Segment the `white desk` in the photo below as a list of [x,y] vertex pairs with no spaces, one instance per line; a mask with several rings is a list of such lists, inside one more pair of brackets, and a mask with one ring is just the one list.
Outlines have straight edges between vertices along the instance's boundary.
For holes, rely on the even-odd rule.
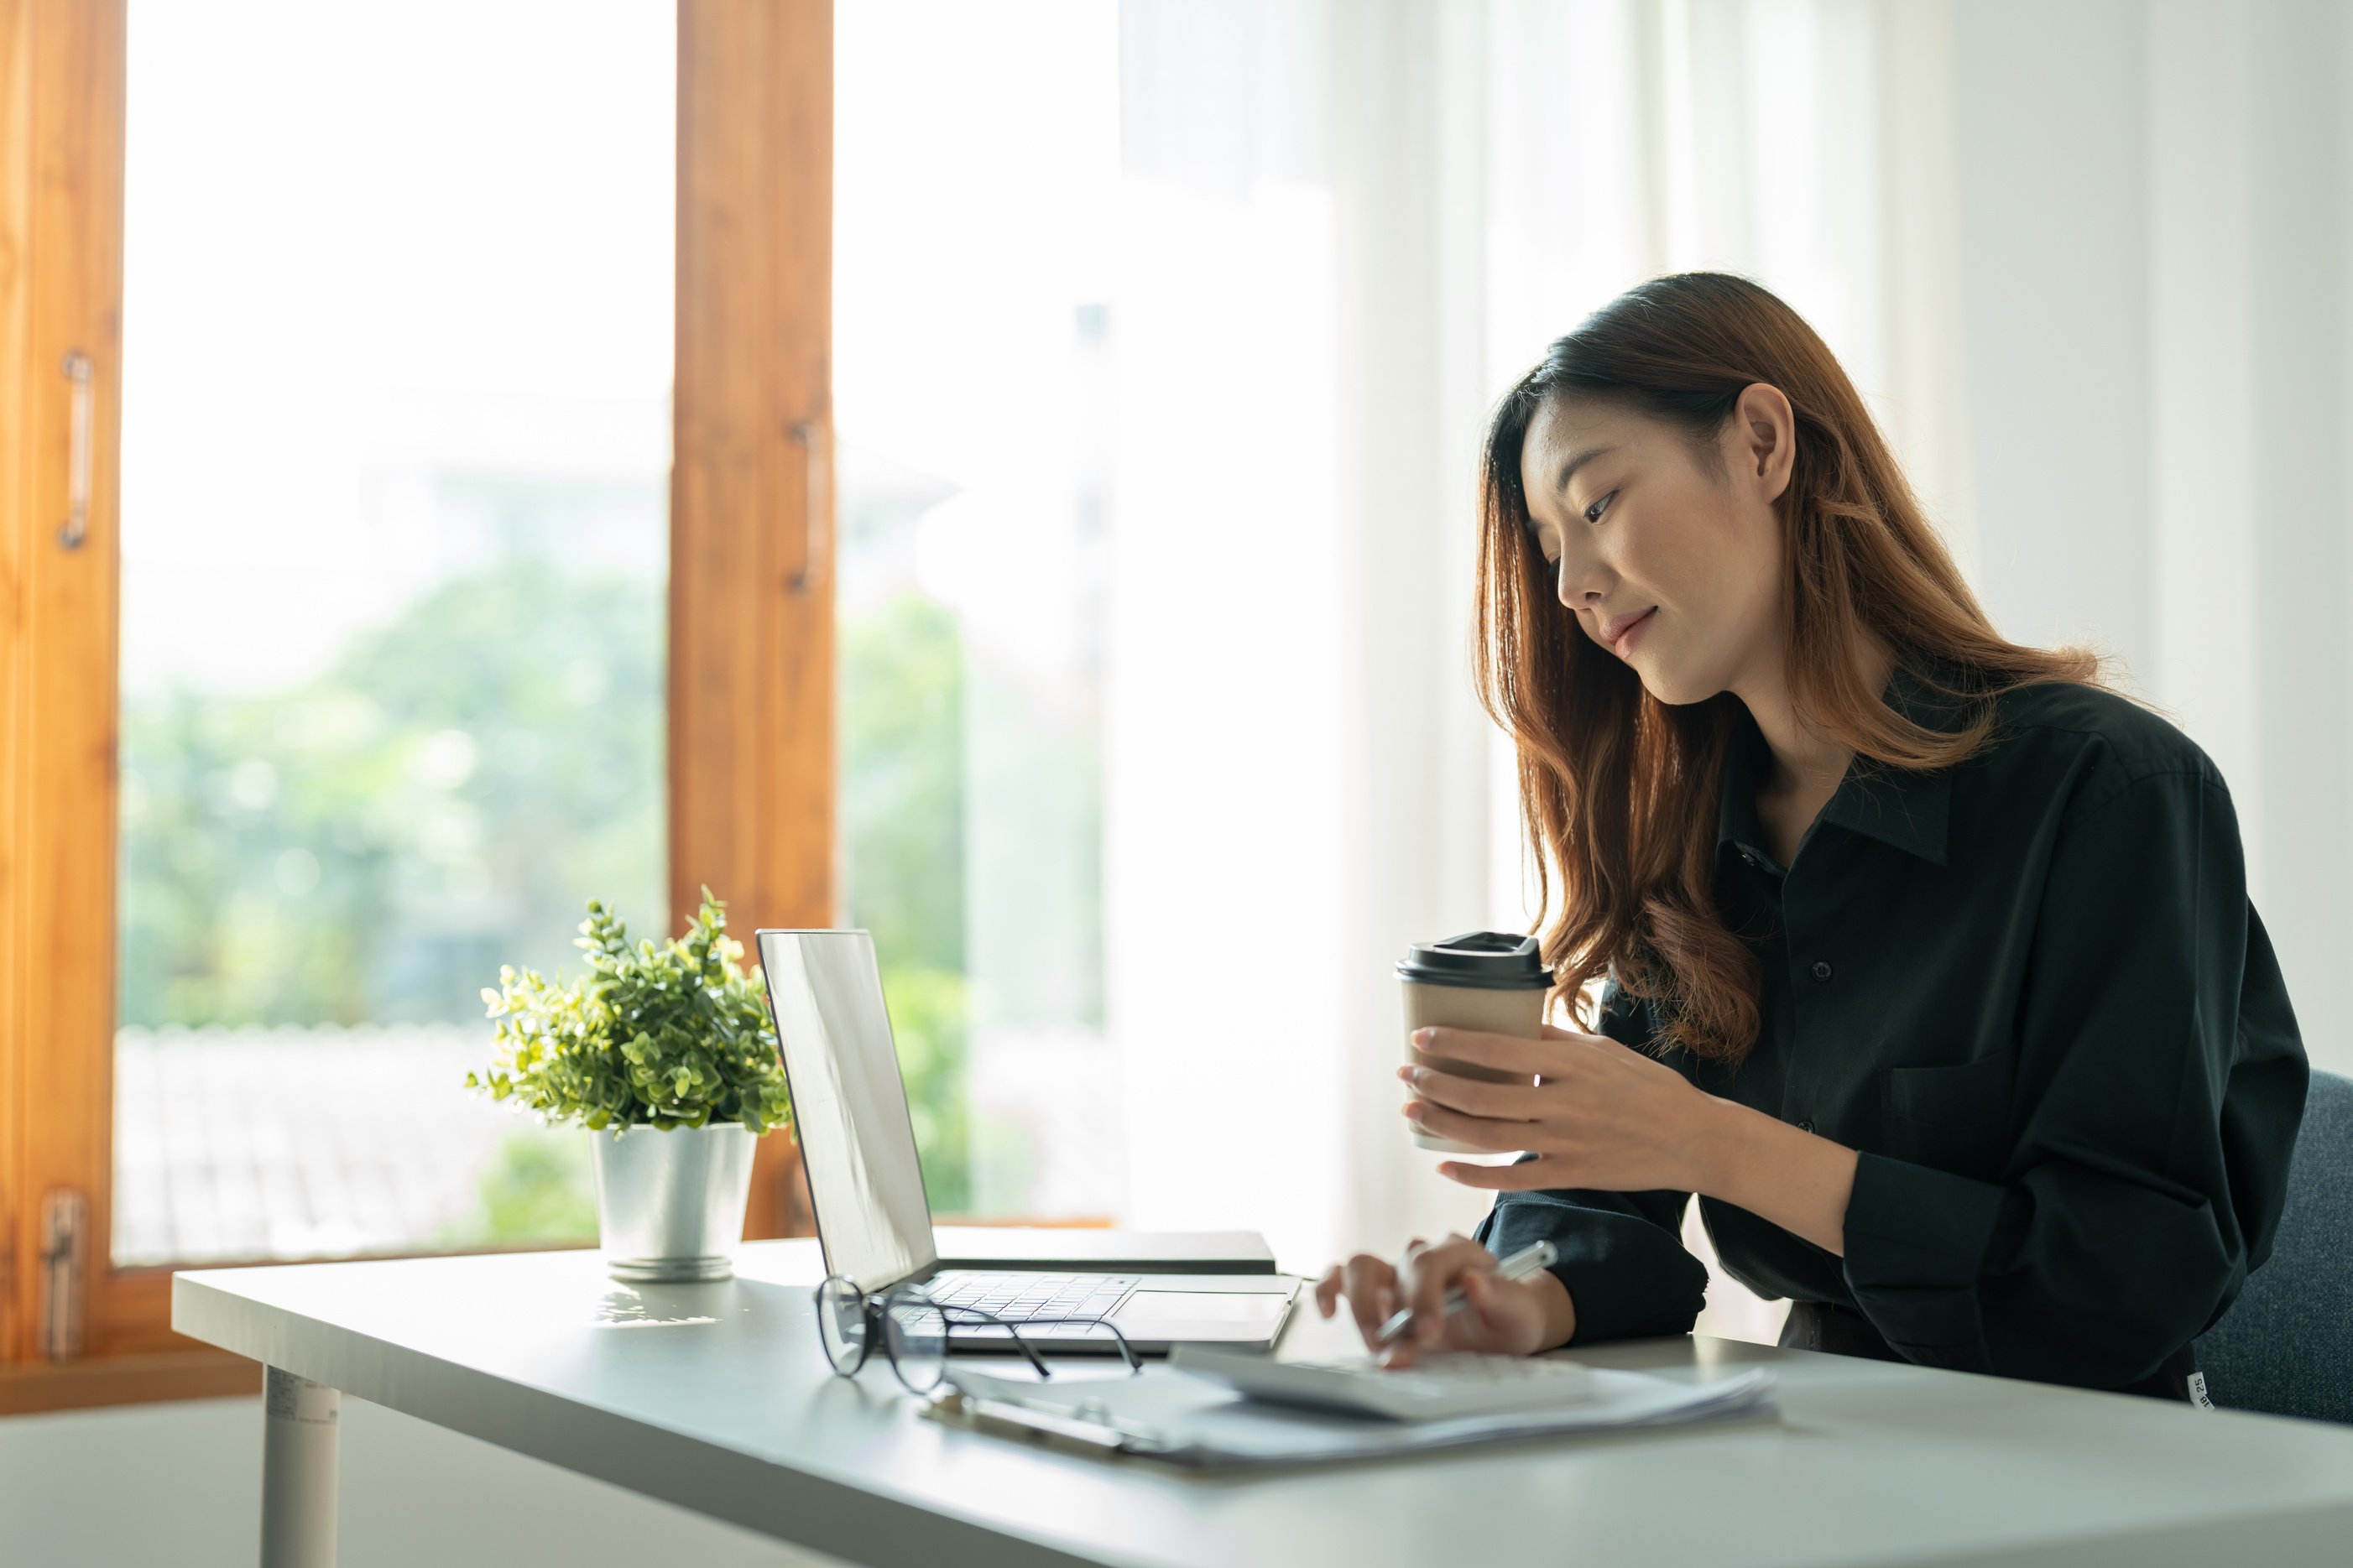
[[[2128,1565],[2345,1563],[2353,1547],[2353,1430],[1716,1341],[1680,1340],[1601,1348],[1590,1359],[1701,1377],[1762,1361],[1778,1373],[1786,1423],[1578,1440],[1250,1479],[1196,1479],[1136,1460],[1102,1462],[923,1421],[879,1354],[855,1383],[832,1375],[818,1348],[809,1289],[822,1271],[813,1241],[748,1244],[733,1282],[629,1289],[605,1279],[591,1251],[185,1272],[174,1279],[174,1328],[311,1381],[783,1541],[866,1564],[965,1568],[991,1564],[1458,1564],[1554,1562],[1657,1568],[1883,1563]],[[324,1518],[332,1554],[333,1427],[273,1421],[265,1563],[316,1561],[285,1521]],[[1313,1355],[1348,1342],[1303,1300],[1283,1348]]]

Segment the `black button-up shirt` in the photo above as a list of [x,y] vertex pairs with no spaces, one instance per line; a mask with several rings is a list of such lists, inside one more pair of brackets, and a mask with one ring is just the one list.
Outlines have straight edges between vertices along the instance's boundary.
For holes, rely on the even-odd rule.
[[[1914,773],[1857,759],[1784,870],[1765,848],[1754,802],[1771,754],[1745,709],[1723,785],[1715,889],[1718,910],[1763,963],[1760,1038],[1736,1070],[1669,1048],[1664,1057],[1701,1088],[1860,1151],[1840,1258],[1735,1205],[1703,1197],[1700,1211],[1725,1268],[1757,1293],[1799,1302],[1786,1342],[2072,1384],[2179,1394],[2192,1340],[2214,1321],[2270,1248],[2306,1087],[2306,1055],[2272,947],[2246,893],[2241,837],[2225,784],[2203,751],[2162,718],[2109,692],[2060,683],[2003,692],[1990,744],[1957,768]],[[1477,1233],[1499,1255],[1548,1237],[1577,1310],[1576,1342],[1688,1331],[1702,1302],[1706,1275],[1677,1237],[1687,1194],[1546,1190],[1501,1194]],[[1651,1010],[1610,980],[1602,989],[1602,1032],[1636,1048],[1653,1048]],[[1961,721],[1900,670],[1884,700],[1918,721],[1952,731]]]

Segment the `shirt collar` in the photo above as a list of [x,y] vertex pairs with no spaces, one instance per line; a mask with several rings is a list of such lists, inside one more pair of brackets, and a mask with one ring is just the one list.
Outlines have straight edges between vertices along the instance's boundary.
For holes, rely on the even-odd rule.
[[[1946,865],[1950,771],[1921,772],[1899,769],[1858,755],[1819,818],[1879,840],[1940,867]],[[1719,855],[1727,843],[1772,863],[1756,811],[1756,788],[1770,768],[1770,752],[1745,705],[1740,705],[1724,773],[1717,842]],[[1883,702],[1914,721],[1944,733],[1965,727],[1966,713],[1944,701],[1912,672],[1899,666],[1883,694]]]

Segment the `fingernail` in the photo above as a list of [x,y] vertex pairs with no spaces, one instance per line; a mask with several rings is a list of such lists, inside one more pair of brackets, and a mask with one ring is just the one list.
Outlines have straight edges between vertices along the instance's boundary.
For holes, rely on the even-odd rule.
[[1411,1038],[1416,1045],[1428,1045],[1434,1037],[1434,1028],[1426,1026],[1413,1032]]

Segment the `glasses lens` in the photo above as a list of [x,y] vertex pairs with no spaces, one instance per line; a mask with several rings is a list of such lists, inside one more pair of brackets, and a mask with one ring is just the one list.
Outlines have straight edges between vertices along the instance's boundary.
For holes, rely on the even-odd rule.
[[866,1350],[866,1323],[863,1295],[853,1282],[837,1276],[828,1279],[819,1289],[818,1318],[821,1340],[827,1355],[837,1373],[852,1373],[859,1368]]
[[882,1311],[891,1355],[902,1381],[915,1393],[928,1393],[940,1383],[945,1369],[947,1329],[944,1314],[937,1305],[920,1296],[903,1295],[887,1299]]

